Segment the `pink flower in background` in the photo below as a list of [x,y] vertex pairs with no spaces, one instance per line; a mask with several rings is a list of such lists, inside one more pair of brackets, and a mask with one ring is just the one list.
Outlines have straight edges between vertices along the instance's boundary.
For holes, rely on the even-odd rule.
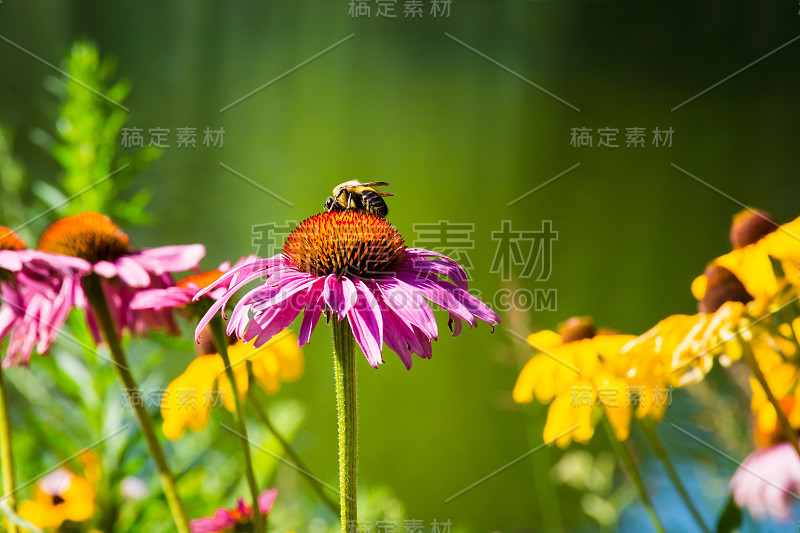
[[[198,292],[219,279],[225,273],[232,269],[230,262],[224,262],[215,270],[191,275],[179,280],[173,287],[149,289],[139,291],[132,300],[131,307],[138,310],[147,309],[159,310],[166,308],[178,308],[183,307],[191,303]],[[223,296],[229,287],[225,286],[219,286],[207,294],[210,298],[216,300]],[[256,255],[252,255],[240,259],[232,267],[237,268],[259,259]]]
[[[234,531],[237,526],[248,524],[253,520],[253,511],[251,506],[245,504],[243,499],[239,498],[237,502],[237,507],[233,509],[227,509],[221,508],[217,509],[213,516],[192,520],[190,523],[192,533],[220,533],[230,531]],[[278,493],[278,489],[273,489],[262,492],[258,499],[259,509],[262,515],[268,515],[272,508]]]
[[335,212],[315,215],[299,224],[285,242],[282,254],[233,268],[195,296],[197,298],[222,286],[227,288],[199,323],[196,332],[198,336],[211,319],[240,288],[262,277],[268,278],[263,284],[247,293],[236,305],[228,325],[228,335],[234,333],[246,342],[255,339],[254,346],[259,347],[287,326],[305,309],[298,340],[300,346],[309,342],[312,331],[326,307],[332,310],[340,321],[347,318],[357,341],[370,364],[376,368],[382,361],[383,343],[397,353],[407,368],[412,368],[412,353],[427,359],[432,355],[431,341],[438,338],[437,324],[427,300],[448,311],[454,337],[460,333],[462,320],[475,328],[478,319],[493,325],[500,323],[498,315],[468,292],[466,273],[460,265],[444,255],[420,248],[407,248],[401,235],[386,220],[358,212]]
[[[58,220],[46,229],[39,240],[39,249],[45,252],[83,259],[91,265],[90,273],[97,275],[103,279],[102,283],[119,335],[128,330],[134,335],[142,335],[151,329],[165,329],[170,332],[178,332],[170,310],[133,309],[130,304],[138,292],[146,289],[171,287],[174,283],[169,273],[197,269],[198,261],[206,254],[204,245],[167,246],[137,251],[133,249],[126,234],[107,217],[97,213],[87,212]],[[79,306],[86,312],[89,325],[96,342],[100,342],[101,337],[93,314],[84,297]]]
[[740,507],[746,508],[756,520],[769,516],[774,519],[786,521],[792,517],[792,504],[800,499],[800,459],[790,443],[783,442],[770,447],[754,451],[743,461],[730,480],[734,501]]
[[83,294],[79,286],[79,278],[90,270],[89,263],[81,259],[49,254],[35,250],[25,249],[24,243],[10,229],[0,226],[0,294],[2,301],[0,308],[0,339],[8,337],[9,342],[6,356],[3,361],[3,366],[21,365],[27,366],[34,348],[40,353],[47,352],[72,307],[83,304]]

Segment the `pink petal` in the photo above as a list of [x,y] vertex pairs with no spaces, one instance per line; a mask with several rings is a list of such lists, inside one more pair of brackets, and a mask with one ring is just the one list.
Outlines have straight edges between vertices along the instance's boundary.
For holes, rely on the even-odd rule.
[[159,309],[177,307],[182,306],[192,301],[192,296],[195,291],[176,286],[163,289],[153,289],[138,291],[134,296],[130,304],[131,308],[136,310],[145,309]]
[[278,494],[278,489],[270,489],[262,492],[258,499],[258,505],[260,510],[262,514],[266,515],[270,512],[273,506]]
[[132,257],[122,256],[116,262],[118,276],[123,282],[132,287],[143,288],[149,286],[151,279],[147,270],[142,266]]
[[112,263],[107,261],[99,261],[93,265],[93,271],[99,275],[105,278],[109,279],[113,278],[117,276],[117,270],[116,266]]
[[192,245],[175,245],[141,250],[136,254],[132,254],[147,270],[158,275],[167,272],[177,272],[189,270],[196,268],[199,262],[205,255],[205,247],[201,244],[194,244]]
[[315,281],[308,291],[305,311],[301,325],[298,340],[298,345],[301,346],[310,342],[310,337],[324,308],[325,304],[322,294],[324,289],[325,279],[321,278]]
[[383,328],[383,321],[378,303],[374,296],[366,285],[358,279],[353,280],[358,294],[358,301],[348,316],[349,321],[355,337],[371,366],[375,368],[382,362]]

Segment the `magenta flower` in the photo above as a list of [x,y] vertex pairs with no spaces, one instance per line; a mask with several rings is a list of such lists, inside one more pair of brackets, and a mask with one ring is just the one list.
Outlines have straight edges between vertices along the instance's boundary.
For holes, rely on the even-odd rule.
[[745,507],[756,520],[768,516],[776,520],[787,521],[792,517],[792,504],[800,498],[800,459],[789,442],[783,442],[770,447],[754,451],[743,461],[730,480],[734,501],[740,507]]
[[0,227],[0,293],[2,300],[0,307],[0,339],[9,338],[7,353],[2,366],[22,365],[27,366],[34,348],[40,353],[46,353],[57,335],[58,330],[65,320],[70,308],[83,302],[78,279],[89,271],[91,265],[81,259],[54,255],[35,250],[25,249],[24,243],[8,228]]
[[460,265],[444,255],[420,248],[407,248],[401,235],[386,220],[353,211],[317,214],[300,223],[285,242],[282,253],[271,258],[258,260],[232,269],[196,295],[195,299],[221,286],[228,288],[201,320],[195,332],[198,336],[215,314],[220,311],[237,291],[257,279],[267,277],[263,284],[247,293],[237,304],[228,323],[228,332],[248,342],[254,339],[254,347],[259,347],[287,326],[305,309],[298,340],[301,346],[307,343],[320,316],[329,308],[340,321],[347,318],[355,338],[370,364],[376,368],[382,361],[383,343],[397,353],[407,368],[411,369],[413,353],[423,358],[432,357],[431,341],[438,338],[437,324],[427,300],[448,311],[454,337],[460,333],[462,320],[475,327],[479,319],[493,326],[500,322],[498,315],[468,292],[466,273]]
[[[181,308],[191,303],[195,295],[202,289],[214,282],[221,276],[232,269],[230,262],[224,262],[216,270],[191,275],[179,280],[174,286],[163,288],[146,289],[138,292],[131,302],[131,308],[136,310],[149,309],[158,310],[166,308]],[[216,300],[223,296],[229,287],[219,286],[208,294],[210,298]],[[254,254],[240,259],[233,265],[233,269],[259,259]]]
[[[245,504],[243,499],[239,498],[235,509],[228,509],[220,508],[216,510],[213,516],[198,519],[190,521],[190,526],[192,533],[218,533],[238,531],[237,526],[239,526],[251,523],[253,516],[253,511],[251,506]],[[258,504],[261,514],[265,516],[269,514],[273,506],[278,493],[278,489],[272,489],[263,491],[258,499]]]
[[[170,273],[196,269],[199,261],[205,254],[204,245],[167,246],[136,251],[132,248],[127,235],[107,217],[97,213],[87,212],[61,219],[49,226],[40,238],[39,249],[46,252],[83,259],[91,265],[89,273],[100,276],[118,334],[129,331],[134,335],[142,335],[148,330],[158,328],[177,333],[177,328],[170,310],[133,309],[131,303],[138,292],[146,289],[171,287],[173,283]],[[90,328],[96,342],[102,340],[95,318],[84,296],[78,306],[85,311]]]

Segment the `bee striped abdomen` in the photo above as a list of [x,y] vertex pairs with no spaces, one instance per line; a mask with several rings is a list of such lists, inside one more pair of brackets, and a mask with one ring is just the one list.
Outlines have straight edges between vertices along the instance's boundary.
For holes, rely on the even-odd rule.
[[388,214],[388,208],[382,197],[373,191],[366,190],[362,192],[361,199],[364,205],[363,210],[381,218],[385,218]]

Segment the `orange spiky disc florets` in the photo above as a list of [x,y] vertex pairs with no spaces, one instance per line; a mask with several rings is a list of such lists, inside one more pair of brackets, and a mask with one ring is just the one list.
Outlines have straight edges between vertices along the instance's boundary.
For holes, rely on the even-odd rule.
[[176,286],[186,289],[189,288],[198,287],[202,289],[206,287],[218,279],[223,273],[219,270],[212,270],[212,271],[195,274],[185,277],[176,282]]
[[60,219],[48,227],[41,236],[38,248],[43,251],[56,254],[68,255],[81,258],[92,263],[96,263],[100,261],[112,261],[131,252],[131,247],[128,235],[121,230],[111,219],[98,213],[88,212]]
[[20,250],[25,249],[25,244],[12,230],[4,226],[0,226],[0,250]]
[[383,219],[360,212],[351,211],[347,212],[328,212],[315,215],[301,222],[287,238],[283,248],[283,259],[300,271],[319,276],[331,274],[367,278],[396,271],[405,258],[406,245],[402,237],[390,223]]

